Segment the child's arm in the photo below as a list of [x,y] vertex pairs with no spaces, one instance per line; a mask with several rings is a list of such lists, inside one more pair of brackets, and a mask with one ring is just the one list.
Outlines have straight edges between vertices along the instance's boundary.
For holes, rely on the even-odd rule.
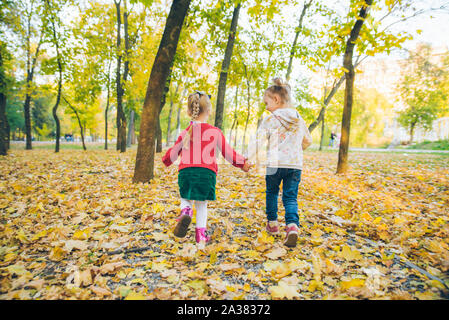
[[218,129],[220,135],[219,138],[219,143],[217,144],[224,158],[234,166],[242,169],[246,169],[245,165],[246,163],[246,159],[241,155],[234,150],[227,142],[222,132]]
[[186,130],[180,134],[180,135],[172,148],[168,149],[165,155],[163,156],[162,161],[166,167],[170,166],[173,162],[175,162],[181,152],[183,145],[183,138],[186,134]]
[[304,150],[308,148],[312,143],[312,138],[310,133],[304,120],[301,117],[302,126],[304,131],[304,135],[302,143],[302,149]]

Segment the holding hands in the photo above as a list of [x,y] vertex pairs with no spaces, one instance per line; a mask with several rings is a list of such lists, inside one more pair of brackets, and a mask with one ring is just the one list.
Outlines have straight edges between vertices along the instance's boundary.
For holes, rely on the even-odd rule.
[[255,164],[251,164],[247,161],[246,161],[243,167],[242,168],[242,169],[244,172],[248,172],[254,165]]

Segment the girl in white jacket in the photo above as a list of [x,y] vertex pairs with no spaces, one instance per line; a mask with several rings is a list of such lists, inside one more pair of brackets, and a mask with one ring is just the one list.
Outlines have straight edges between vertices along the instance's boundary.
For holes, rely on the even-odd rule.
[[297,198],[303,163],[303,152],[312,142],[312,138],[304,121],[297,111],[291,104],[291,87],[279,78],[275,78],[272,85],[265,90],[264,101],[267,109],[271,114],[262,120],[255,137],[249,142],[248,157],[250,163],[258,163],[266,167],[266,199],[267,231],[275,234],[279,232],[279,227],[277,219],[279,186],[283,182],[282,200],[285,210],[286,233],[285,246],[295,247],[297,243],[299,222]]

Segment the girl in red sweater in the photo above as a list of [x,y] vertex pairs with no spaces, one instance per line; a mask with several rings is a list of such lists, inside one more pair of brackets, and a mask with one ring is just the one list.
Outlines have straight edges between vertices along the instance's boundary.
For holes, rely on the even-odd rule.
[[210,239],[206,232],[207,218],[207,201],[216,199],[215,193],[216,175],[218,169],[216,159],[218,149],[225,159],[233,165],[247,172],[250,167],[243,156],[239,154],[227,143],[221,130],[207,123],[211,108],[210,96],[197,91],[188,96],[188,114],[192,120],[189,125],[179,136],[174,146],[167,151],[162,160],[167,167],[176,161],[179,156],[181,157],[179,166],[178,181],[181,199],[181,213],[173,234],[178,237],[184,237],[191,222],[193,213],[192,208],[194,202],[196,209],[196,227],[195,231],[197,244],[203,247]]

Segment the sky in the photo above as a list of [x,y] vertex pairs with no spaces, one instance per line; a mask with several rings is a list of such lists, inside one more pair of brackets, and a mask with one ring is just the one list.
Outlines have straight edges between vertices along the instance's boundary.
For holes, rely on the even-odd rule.
[[[405,42],[404,47],[410,50],[415,48],[418,43],[423,42],[431,43],[435,47],[444,47],[449,48],[449,1],[437,0],[428,0],[426,1],[416,1],[419,8],[437,8],[446,5],[447,10],[443,11],[430,11],[420,15],[398,25],[394,28],[395,30],[406,29],[414,36],[415,39]],[[416,32],[417,29],[422,31],[421,35]]]

